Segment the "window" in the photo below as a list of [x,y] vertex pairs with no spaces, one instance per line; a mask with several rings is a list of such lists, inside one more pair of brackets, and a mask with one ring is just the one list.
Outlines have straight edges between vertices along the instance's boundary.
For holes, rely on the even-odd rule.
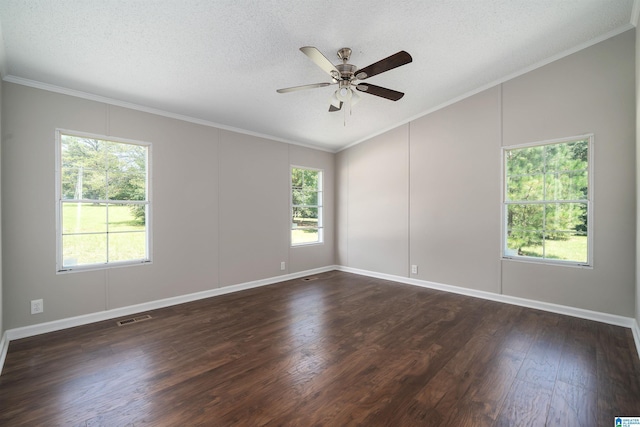
[[322,190],[322,171],[314,169],[291,167],[291,246],[319,243],[323,243],[322,207],[323,201]]
[[536,260],[582,265],[592,265],[590,239],[591,217],[591,169],[592,135],[549,143],[503,149],[505,178],[504,193],[504,227],[503,256],[508,258]]
[[149,144],[101,139],[90,135],[74,134],[57,131],[57,159],[56,177],[58,244],[57,268],[58,272],[115,265],[150,262],[149,227],[150,206],[149,193]]

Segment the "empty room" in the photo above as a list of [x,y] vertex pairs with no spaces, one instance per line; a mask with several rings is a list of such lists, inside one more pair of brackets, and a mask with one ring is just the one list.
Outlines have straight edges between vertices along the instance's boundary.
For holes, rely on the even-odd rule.
[[640,239],[639,233],[640,61],[640,0],[273,1],[221,0],[0,0],[0,253],[0,425],[15,426],[640,426]]

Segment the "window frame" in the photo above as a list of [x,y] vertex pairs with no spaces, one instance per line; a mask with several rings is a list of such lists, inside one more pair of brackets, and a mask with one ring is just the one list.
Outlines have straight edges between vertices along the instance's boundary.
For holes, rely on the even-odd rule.
[[[506,146],[501,147],[501,259],[506,260],[531,263],[592,269],[594,261],[593,256],[594,215],[593,211],[594,197],[594,152],[595,142],[593,133],[568,137]],[[508,228],[508,217],[507,212],[509,204],[517,204],[517,201],[509,201],[507,197],[507,163],[506,152],[513,150],[582,141],[587,140],[588,153],[587,158],[587,200],[566,200],[561,201],[545,199],[531,203],[533,204],[568,203],[585,203],[587,208],[587,258],[586,262],[519,255],[508,254],[508,244],[507,240]]]
[[[148,142],[117,137],[90,133],[58,128],[55,132],[55,178],[54,182],[55,188],[56,244],[56,274],[62,274],[85,271],[100,270],[137,265],[152,264],[153,255],[152,232],[152,144]],[[81,201],[62,199],[62,135],[68,136],[92,139],[116,143],[141,146],[146,147],[147,151],[146,160],[146,201],[105,200],[83,199],[82,201],[117,205],[126,204],[137,204],[146,205],[145,234],[146,258],[141,259],[118,261],[110,261],[70,266],[65,266],[63,262],[63,221],[62,208],[64,203]]]
[[[289,224],[290,222],[289,232],[290,248],[300,247],[318,245],[324,244],[324,169],[295,165],[290,165],[289,184]],[[319,172],[319,183],[316,192],[319,193],[318,201],[318,205],[293,205],[293,169],[299,169]],[[308,242],[293,243],[293,229],[294,231],[293,213],[295,207],[299,207],[318,208],[318,225],[317,229],[318,233],[318,241]]]

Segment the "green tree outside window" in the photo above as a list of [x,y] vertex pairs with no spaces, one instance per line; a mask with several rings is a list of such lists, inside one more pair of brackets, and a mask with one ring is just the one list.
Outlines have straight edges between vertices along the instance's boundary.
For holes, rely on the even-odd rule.
[[147,228],[149,204],[148,197],[148,146],[65,134],[60,133],[60,156],[59,186],[60,200],[60,257],[58,269],[62,271],[84,266],[127,261],[144,261],[149,259]]
[[589,262],[588,240],[589,182],[589,138],[572,141],[504,150],[505,172],[506,255],[575,262],[584,264]]
[[322,208],[322,171],[311,169],[292,167],[291,170],[291,242],[292,246],[306,244],[319,243],[323,241]]

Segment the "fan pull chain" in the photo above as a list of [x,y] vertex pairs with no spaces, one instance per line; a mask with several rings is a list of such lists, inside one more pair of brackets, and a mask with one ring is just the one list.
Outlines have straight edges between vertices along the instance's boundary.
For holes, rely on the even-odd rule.
[[[343,126],[346,127],[347,115],[347,108],[344,108],[343,119]],[[350,101],[349,104],[350,106]]]

